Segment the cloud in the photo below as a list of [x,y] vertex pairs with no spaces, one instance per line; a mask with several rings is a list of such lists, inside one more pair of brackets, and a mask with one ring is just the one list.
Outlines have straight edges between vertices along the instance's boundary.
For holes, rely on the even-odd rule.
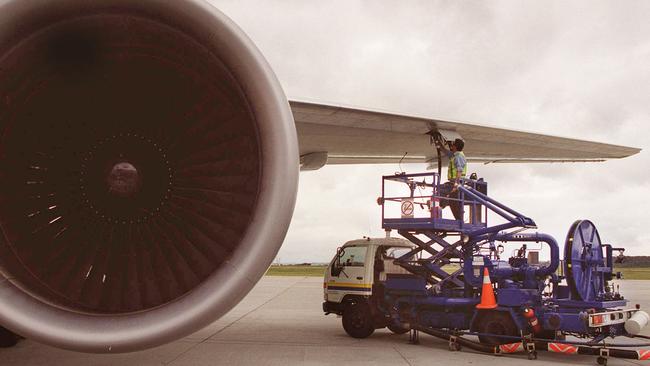
[[[643,1],[518,2],[375,1],[347,0],[308,2],[295,0],[255,1],[213,0],[214,4],[236,21],[253,39],[271,63],[290,97],[478,123],[640,147],[650,149],[650,68],[646,65],[650,55],[650,2]],[[500,165],[473,165],[469,168],[488,180],[492,196],[535,219],[542,231],[551,233],[561,244],[571,223],[578,218],[592,218],[606,241],[628,248],[627,254],[647,254],[647,212],[650,205],[650,156],[647,150],[631,158],[599,164]],[[377,166],[327,167],[320,171],[301,174],[299,198],[294,219],[279,256],[285,262],[328,261],[338,245],[366,234],[381,235],[379,210],[374,200],[379,194],[380,176],[398,170],[394,165]],[[424,169],[420,165],[407,167],[412,172]]]

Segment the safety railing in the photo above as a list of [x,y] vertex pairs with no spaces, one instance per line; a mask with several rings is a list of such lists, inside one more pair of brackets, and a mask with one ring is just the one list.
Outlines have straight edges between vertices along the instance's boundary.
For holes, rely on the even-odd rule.
[[[487,195],[487,182],[471,179],[462,179],[458,187],[454,187],[450,182],[442,183],[439,175],[435,172],[412,174],[397,174],[382,177],[382,197],[377,201],[382,207],[382,227],[386,229],[409,230],[431,230],[464,232],[487,227],[487,208],[484,200],[481,196]],[[443,209],[450,206],[451,210]]]

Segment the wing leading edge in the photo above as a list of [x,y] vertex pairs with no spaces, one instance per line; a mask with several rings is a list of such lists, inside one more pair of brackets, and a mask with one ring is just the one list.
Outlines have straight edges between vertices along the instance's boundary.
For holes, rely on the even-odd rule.
[[324,164],[372,164],[404,162],[429,162],[437,161],[436,149],[430,144],[430,132],[445,131],[460,135],[466,142],[465,154],[470,161],[489,163],[594,162],[627,157],[639,153],[641,149],[597,142],[484,126],[465,123],[415,117],[297,101],[290,101],[298,133],[303,170],[319,169]]

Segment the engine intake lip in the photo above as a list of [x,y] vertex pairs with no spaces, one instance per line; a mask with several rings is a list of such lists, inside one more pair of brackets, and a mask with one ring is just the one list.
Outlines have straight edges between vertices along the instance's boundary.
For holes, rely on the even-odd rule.
[[159,345],[189,334],[217,319],[239,302],[263,275],[277,253],[286,233],[295,203],[299,169],[297,138],[292,114],[284,93],[270,67],[255,46],[236,25],[220,12],[204,2],[197,0],[158,1],[154,0],[107,0],[99,2],[90,2],[83,0],[41,0],[27,1],[13,0],[0,5],[3,20],[0,24],[0,50],[6,50],[8,46],[37,30],[62,20],[96,14],[123,13],[156,20],[181,31],[206,47],[221,60],[238,82],[255,118],[260,152],[258,197],[254,213],[239,245],[222,265],[204,281],[185,295],[162,305],[136,312],[115,314],[84,312],[37,298],[6,274],[0,280],[0,324],[34,340],[58,347],[80,351],[107,353],[134,351]]

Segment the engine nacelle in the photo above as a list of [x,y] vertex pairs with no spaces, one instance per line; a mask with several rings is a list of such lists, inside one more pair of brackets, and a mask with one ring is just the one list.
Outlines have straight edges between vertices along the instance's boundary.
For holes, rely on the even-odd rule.
[[226,313],[246,295],[271,264],[286,234],[296,199],[299,162],[296,132],[291,110],[276,77],[258,50],[236,25],[211,6],[199,0],[29,0],[0,1],[0,129],[0,324],[26,337],[58,347],[89,352],[125,352],[156,346],[192,333]]

